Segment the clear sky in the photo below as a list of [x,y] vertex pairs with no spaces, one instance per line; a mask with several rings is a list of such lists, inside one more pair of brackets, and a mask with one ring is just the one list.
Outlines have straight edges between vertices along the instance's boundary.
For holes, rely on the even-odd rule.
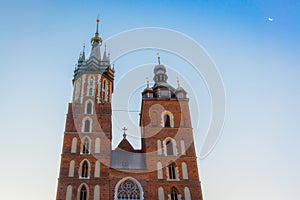
[[[1,65],[0,103],[1,139],[0,155],[2,160],[0,167],[1,174],[0,185],[1,199],[50,200],[55,198],[67,103],[71,101],[73,69],[84,42],[88,44],[95,31],[95,19],[99,13],[101,20],[101,36],[105,39],[120,32],[134,28],[147,27],[159,27],[173,29],[189,36],[203,46],[217,66],[223,79],[226,92],[226,118],[222,137],[212,153],[206,159],[199,160],[199,168],[205,200],[268,200],[297,199],[300,195],[299,187],[300,183],[300,130],[299,126],[300,112],[300,76],[300,2],[295,0],[272,0],[261,1],[257,0],[227,1],[212,0],[186,1],[74,1],[69,0],[61,1],[1,1],[0,23]],[[116,64],[116,82],[120,76],[122,63],[126,69],[130,65],[130,57],[137,58],[138,54],[119,60]],[[133,61],[134,65],[143,63],[155,62],[155,51],[143,54],[145,60]],[[164,64],[176,67],[176,58],[168,60],[164,58]],[[207,102],[207,94],[203,93],[204,102]],[[170,79],[172,85],[176,84],[176,79]],[[206,116],[209,109],[202,108]],[[196,142],[204,136],[197,136]]]

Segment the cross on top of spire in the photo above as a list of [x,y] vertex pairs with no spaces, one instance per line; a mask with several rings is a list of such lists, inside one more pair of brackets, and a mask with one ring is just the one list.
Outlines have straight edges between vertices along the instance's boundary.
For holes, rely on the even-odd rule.
[[123,132],[123,136],[125,140],[126,137],[126,131],[129,130],[125,127],[122,128]]

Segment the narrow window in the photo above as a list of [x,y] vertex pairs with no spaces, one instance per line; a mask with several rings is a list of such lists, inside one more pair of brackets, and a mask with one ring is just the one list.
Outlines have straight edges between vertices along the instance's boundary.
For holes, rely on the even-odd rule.
[[168,168],[169,172],[169,179],[173,180],[176,179],[176,175],[175,168],[176,167],[174,162],[172,162],[169,166]]
[[171,200],[178,200],[178,192],[176,188],[174,186],[171,190]]
[[96,177],[100,177],[100,162],[98,161],[96,161],[95,166],[95,172],[94,176]]
[[190,191],[188,187],[186,187],[185,186],[184,191],[185,200],[191,200],[191,196]]
[[160,163],[159,161],[157,164],[157,171],[158,179],[163,179],[162,165],[161,161]]
[[89,154],[89,145],[90,147],[88,138],[85,138],[84,142],[83,147],[82,153],[85,154]]
[[83,185],[80,191],[80,200],[87,200],[87,190],[85,186],[86,185]]
[[157,154],[160,155],[162,154],[161,141],[162,140],[157,140]]
[[90,132],[90,120],[86,120],[84,123],[84,132]]
[[72,200],[72,187],[73,186],[69,185],[67,186],[66,199],[67,200]]
[[158,199],[160,200],[164,200],[164,191],[163,187],[159,187],[158,192]]
[[89,165],[87,161],[84,161],[82,165],[81,177],[84,178],[88,178],[88,173]]
[[77,149],[77,139],[75,136],[72,140],[71,153],[76,153]]
[[186,155],[186,151],[185,144],[184,140],[181,140],[181,151],[182,155]]
[[69,175],[67,176],[71,177],[74,177],[74,174],[75,162],[73,159],[70,163],[69,168]]
[[174,155],[173,146],[172,142],[171,141],[167,141],[166,143],[167,155]]
[[92,114],[92,104],[90,101],[87,105],[86,112],[86,114]]
[[164,114],[164,127],[170,127],[170,117],[167,113],[165,116]]
[[188,179],[188,173],[187,164],[184,162],[182,162],[182,178],[186,180]]
[[94,200],[99,200],[100,198],[100,186],[98,185],[96,185],[94,189]]
[[95,153],[100,153],[100,146],[101,142],[100,138],[96,138],[95,143]]
[[89,88],[89,96],[93,96],[93,88]]

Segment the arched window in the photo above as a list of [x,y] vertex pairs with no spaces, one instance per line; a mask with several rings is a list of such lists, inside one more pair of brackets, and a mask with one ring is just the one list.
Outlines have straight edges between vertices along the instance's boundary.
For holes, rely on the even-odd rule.
[[69,168],[69,175],[67,176],[71,177],[74,177],[74,174],[75,162],[73,159],[70,163]]
[[72,200],[72,187],[73,186],[69,185],[67,186],[66,199],[67,200]]
[[98,161],[96,161],[95,166],[95,172],[94,177],[100,177],[100,162]]
[[89,154],[90,144],[89,139],[86,137],[84,140],[84,142],[82,148],[82,153],[85,154]]
[[167,113],[165,116],[164,114],[164,127],[170,127],[170,117]]
[[84,122],[84,132],[90,132],[91,126],[90,128],[91,124],[91,123],[89,119],[86,119]]
[[184,140],[181,140],[181,153],[182,155],[186,155],[186,151],[185,144]]
[[173,162],[169,164],[171,165],[168,166],[169,178],[171,180],[177,179],[176,178],[176,170],[175,172],[176,168],[175,163]]
[[92,114],[92,112],[93,106],[91,102],[88,102],[86,108],[86,114]]
[[163,179],[162,165],[162,163],[161,162],[157,162],[157,171],[158,179]]
[[182,162],[182,178],[186,180],[188,179],[188,173],[187,164],[184,162]]
[[162,111],[161,118],[161,123],[162,127],[174,127],[174,119],[173,114],[169,111],[164,111],[163,113]]
[[75,136],[72,140],[71,153],[76,153],[77,149],[77,139]]
[[191,200],[191,196],[190,191],[188,187],[186,187],[185,186],[184,191],[185,200]]
[[89,164],[87,160],[84,160],[81,164],[80,171],[81,169],[80,174],[80,178],[89,178]]
[[158,192],[158,200],[164,200],[164,191],[163,187],[159,187]]
[[84,184],[81,188],[80,193],[80,200],[87,200],[87,189]]
[[107,82],[108,81],[104,80],[102,86],[103,84],[102,91],[102,99],[105,101],[107,101],[108,97],[108,93],[107,95],[108,91],[108,87]]
[[87,96],[93,96],[93,88],[89,88],[89,95]]
[[174,155],[173,149],[173,145],[171,141],[167,141],[166,144],[167,151],[167,155]]
[[100,146],[101,148],[100,144],[101,146],[101,142],[100,138],[96,138],[95,143],[95,153],[100,153]]
[[178,200],[178,192],[176,188],[174,186],[171,190],[171,200]]
[[94,189],[94,200],[100,200],[100,186],[98,185],[96,185]]
[[176,141],[172,138],[169,137],[167,138],[163,141],[165,155],[168,156],[173,156],[177,155],[177,148]]
[[163,154],[162,153],[161,140],[157,140],[157,154],[159,155]]
[[143,199],[143,195],[142,188],[139,182],[134,179],[130,177],[125,177],[127,178],[124,178],[117,183],[115,190],[115,200],[141,200]]
[[94,81],[92,76],[89,82],[89,84],[92,88],[94,85]]

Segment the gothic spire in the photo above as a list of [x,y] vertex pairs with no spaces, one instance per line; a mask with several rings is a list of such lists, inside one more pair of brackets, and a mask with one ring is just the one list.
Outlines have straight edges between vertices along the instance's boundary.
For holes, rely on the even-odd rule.
[[100,47],[102,43],[102,39],[103,38],[99,37],[99,33],[98,29],[99,27],[99,23],[100,21],[98,17],[96,21],[97,23],[95,36],[92,38],[91,39],[92,50],[91,53],[90,58],[94,57],[95,58],[99,60],[100,62],[101,58]]

